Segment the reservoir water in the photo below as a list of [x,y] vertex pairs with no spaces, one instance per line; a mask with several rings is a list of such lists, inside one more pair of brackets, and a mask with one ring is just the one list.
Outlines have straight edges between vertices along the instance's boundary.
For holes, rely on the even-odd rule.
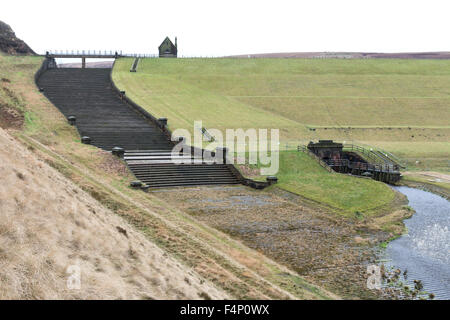
[[389,243],[385,252],[387,260],[386,266],[408,271],[407,283],[413,287],[413,280],[421,280],[424,286],[423,290],[429,293],[435,294],[435,299],[450,299],[450,202],[443,198],[432,193],[408,187],[395,187],[393,188],[407,196],[409,201],[409,206],[416,211],[411,218],[404,220],[407,229],[407,233]]

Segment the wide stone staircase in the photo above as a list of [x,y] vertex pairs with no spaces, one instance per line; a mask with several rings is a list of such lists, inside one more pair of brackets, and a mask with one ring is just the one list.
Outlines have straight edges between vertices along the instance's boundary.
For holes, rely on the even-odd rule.
[[[237,184],[238,181],[231,171],[229,166],[225,164],[209,163],[200,158],[192,156],[175,155],[161,150],[162,151],[129,151],[125,153],[124,158],[130,168],[139,180],[148,185],[155,187],[178,186],[208,185],[215,184]],[[182,164],[177,164],[177,162],[185,162]]]
[[136,177],[148,187],[164,187],[206,185],[213,184],[238,184],[239,180],[227,164],[213,163],[206,163],[201,159],[188,155],[189,163],[177,164],[173,161],[179,160],[179,156],[174,157],[171,153],[174,144],[158,125],[131,107],[113,90],[110,79],[111,69],[90,69],[60,68],[49,69],[42,74],[37,81],[39,87],[50,101],[68,118],[73,117],[81,137],[88,137],[88,143],[111,152],[115,146],[125,149],[124,159]]

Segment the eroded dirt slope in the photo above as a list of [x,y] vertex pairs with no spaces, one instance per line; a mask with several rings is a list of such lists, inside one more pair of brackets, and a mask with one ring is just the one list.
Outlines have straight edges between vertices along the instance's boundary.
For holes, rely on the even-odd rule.
[[[134,229],[121,218],[106,209],[90,196],[54,169],[39,159],[0,128],[0,299],[177,299],[228,298],[226,295],[204,280],[198,275],[176,261]],[[81,290],[67,289],[68,269],[71,265],[79,266],[81,273]]]

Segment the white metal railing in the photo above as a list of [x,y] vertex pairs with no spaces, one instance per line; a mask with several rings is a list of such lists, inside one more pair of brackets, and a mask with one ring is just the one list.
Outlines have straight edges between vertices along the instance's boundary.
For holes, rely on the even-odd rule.
[[50,55],[67,56],[87,56],[85,57],[92,56],[115,56],[117,53],[117,56],[124,57],[147,58],[155,58],[159,56],[155,54],[143,53],[125,53],[121,50],[49,50],[45,52]]

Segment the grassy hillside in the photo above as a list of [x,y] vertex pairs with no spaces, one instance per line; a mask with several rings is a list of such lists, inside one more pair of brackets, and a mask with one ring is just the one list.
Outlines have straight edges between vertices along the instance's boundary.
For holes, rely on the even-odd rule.
[[357,212],[369,212],[373,209],[388,205],[394,198],[394,194],[391,189],[383,183],[368,179],[358,178],[337,174],[331,174],[323,168],[316,162],[311,160],[307,154],[295,151],[280,152],[280,170],[278,175],[280,187],[303,196],[309,199],[326,204],[344,214],[352,216]]
[[144,59],[140,61],[137,73],[129,73],[133,59],[120,59],[116,62],[113,79],[132,99],[158,117],[168,117],[170,129],[183,128],[192,130],[194,120],[202,120],[205,128],[279,128],[283,147],[292,147],[299,142],[322,138],[359,142],[377,146],[400,155],[413,167],[448,171],[448,157],[450,150],[450,60],[417,60],[377,59],[352,60],[334,59],[319,60],[309,59]]
[[[14,143],[21,143],[38,158],[57,170],[97,201],[103,207],[122,217],[134,228],[139,231],[151,242],[159,247],[169,259],[176,259],[176,264],[183,268],[187,267],[194,274],[230,297],[240,299],[286,299],[290,298],[319,299],[336,297],[326,291],[307,282],[297,274],[219,231],[207,226],[155,196],[127,187],[133,178],[125,166],[110,155],[94,147],[82,144],[75,128],[69,125],[63,116],[37,89],[34,83],[34,74],[40,66],[42,59],[37,57],[14,57],[0,55],[0,125],[17,139]],[[91,259],[82,243],[84,233],[72,243],[74,251],[73,259]],[[126,280],[139,285],[139,265],[133,263],[134,251],[130,250],[127,259],[137,267],[132,276]],[[206,299],[215,296],[204,290],[196,292]],[[168,277],[163,277],[161,283],[169,283]],[[188,278],[185,281],[189,287],[194,288]],[[77,193],[69,188],[71,196]],[[125,237],[113,229],[121,238]],[[103,272],[101,268],[95,272]],[[156,285],[161,282],[154,280]],[[194,292],[188,296],[194,297]]]
[[[277,174],[278,180],[277,187],[299,195],[305,199],[325,206],[341,215],[355,218],[355,213],[363,213],[367,216],[373,216],[381,213],[395,201],[395,194],[389,186],[375,180],[329,172],[307,154],[296,150],[288,150],[279,152],[279,170]],[[250,165],[238,165],[241,172],[246,176],[256,180],[265,180],[265,176],[261,176],[259,170],[263,165],[259,164],[255,165]]]

